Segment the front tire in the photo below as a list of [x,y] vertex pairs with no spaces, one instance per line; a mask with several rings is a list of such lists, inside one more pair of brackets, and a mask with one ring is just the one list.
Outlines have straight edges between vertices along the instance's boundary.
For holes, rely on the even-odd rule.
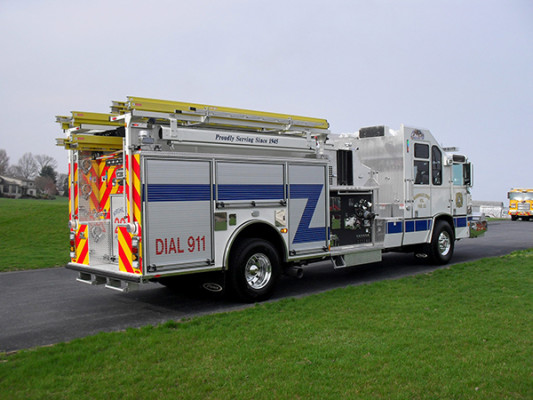
[[447,264],[452,258],[454,250],[454,243],[455,241],[452,229],[448,223],[441,220],[442,221],[437,221],[433,233],[431,242],[427,246],[427,253],[429,257],[434,264],[441,265]]
[[259,239],[245,239],[236,245],[232,250],[230,256],[228,280],[230,291],[237,299],[246,302],[258,302],[263,301],[271,297],[280,274],[280,265],[279,256],[275,248],[269,242]]

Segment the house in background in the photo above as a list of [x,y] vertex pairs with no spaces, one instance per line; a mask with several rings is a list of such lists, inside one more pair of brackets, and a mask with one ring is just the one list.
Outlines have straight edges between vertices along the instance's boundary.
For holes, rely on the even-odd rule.
[[37,190],[33,181],[27,180],[23,180],[10,177],[0,176],[0,197],[21,198],[19,197],[28,196],[35,197],[37,194]]

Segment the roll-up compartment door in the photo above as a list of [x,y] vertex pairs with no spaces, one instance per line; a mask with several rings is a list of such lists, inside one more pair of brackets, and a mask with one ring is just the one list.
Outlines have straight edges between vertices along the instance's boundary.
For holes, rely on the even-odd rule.
[[326,181],[326,167],[323,165],[289,165],[289,215],[290,251],[299,252],[308,252],[321,251],[328,246],[328,233],[326,221],[327,210]]
[[156,267],[158,272],[184,268],[209,265],[213,260],[212,247],[212,193],[211,162],[202,160],[145,159],[145,172],[144,187],[145,203],[146,251],[147,265]]

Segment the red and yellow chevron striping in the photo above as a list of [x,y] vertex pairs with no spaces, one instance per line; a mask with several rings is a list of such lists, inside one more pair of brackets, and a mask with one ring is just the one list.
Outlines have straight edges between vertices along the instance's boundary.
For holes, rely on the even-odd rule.
[[139,268],[133,264],[133,259],[134,255],[132,252],[132,235],[128,232],[126,227],[119,227],[118,230],[119,256],[119,270],[123,272],[141,274],[140,265],[140,259],[139,262]]
[[116,171],[122,166],[118,165],[107,166],[105,158],[104,159],[91,160],[89,165],[87,160],[84,161],[87,168],[83,172],[81,186],[81,194],[89,203],[91,214],[101,213],[105,211],[104,217],[109,219],[110,205],[110,195],[123,193],[123,186],[117,184],[113,185],[113,181],[116,177]]
[[132,171],[129,170],[129,159],[126,155],[126,190],[128,205],[128,210],[130,207],[130,201],[132,201],[130,198],[130,190],[129,186],[130,178],[130,174],[132,174],[133,180],[132,193],[133,201],[133,222],[137,222],[140,226],[141,222],[141,198],[140,194],[141,190],[140,179],[140,154],[135,154],[132,158],[131,162],[132,166]]
[[[135,154],[131,159],[131,172],[129,168],[129,156],[126,156],[126,195],[128,204],[127,207],[130,211],[130,202],[133,201],[133,222],[137,223],[138,227],[139,249],[138,247],[139,261],[139,268],[142,269],[142,236],[141,202],[141,191],[140,168],[140,154]],[[129,188],[130,177],[133,183],[131,190],[132,199],[130,199],[130,186]]]
[[113,181],[116,177],[116,172],[121,166],[109,166],[104,162],[100,162],[99,166],[99,170],[100,182],[98,189],[99,205],[99,211],[106,210],[106,218],[109,218],[110,206],[110,196],[114,194],[119,194],[123,192],[123,186],[117,185],[113,185]]
[[88,225],[79,225],[75,237],[76,259],[71,260],[80,264],[89,265],[88,239]]
[[140,173],[140,155],[136,154],[133,158],[133,191],[134,213],[134,220],[139,223],[139,227],[141,224],[141,199],[140,192],[141,194]]
[[127,231],[126,227],[118,227],[119,256],[119,271],[133,273],[132,261],[131,242],[131,235]]

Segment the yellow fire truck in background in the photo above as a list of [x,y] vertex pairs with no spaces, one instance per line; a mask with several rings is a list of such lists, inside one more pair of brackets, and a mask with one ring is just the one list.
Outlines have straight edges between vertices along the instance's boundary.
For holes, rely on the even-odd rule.
[[509,203],[509,214],[514,222],[520,218],[524,220],[530,220],[533,216],[533,189],[513,189],[508,193]]

